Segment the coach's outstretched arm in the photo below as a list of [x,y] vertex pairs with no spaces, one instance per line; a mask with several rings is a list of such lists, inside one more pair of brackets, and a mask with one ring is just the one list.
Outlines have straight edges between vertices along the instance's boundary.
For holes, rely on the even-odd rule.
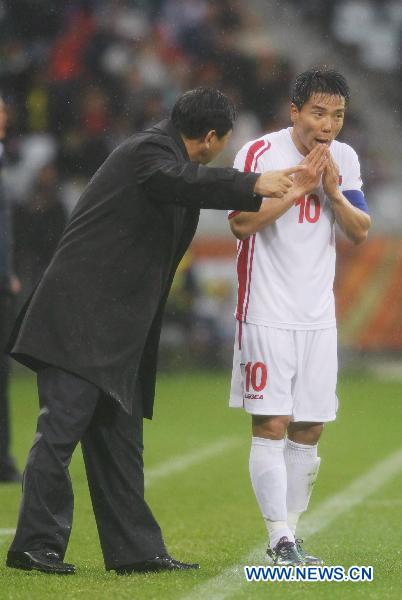
[[339,170],[333,158],[329,156],[328,162],[323,174],[323,185],[325,193],[331,201],[332,208],[334,212],[335,218],[339,226],[349,239],[357,245],[366,241],[371,223],[371,218],[367,213],[352,205],[347,198],[341,191],[339,187]]
[[297,166],[292,169],[274,171],[261,174],[250,172],[241,172],[233,168],[222,168],[210,167],[196,162],[178,161],[174,154],[168,146],[162,147],[152,143],[142,144],[137,151],[134,162],[137,174],[137,180],[144,188],[150,198],[158,202],[179,204],[184,206],[191,207],[229,210],[233,208],[248,211],[258,211],[263,196],[283,197],[292,185],[291,174],[298,171],[303,167]]
[[233,233],[240,240],[244,239],[273,223],[289,209],[303,195],[310,192],[318,185],[328,158],[328,150],[327,146],[321,145],[317,145],[297,167],[290,169],[294,174],[291,184],[286,194],[280,198],[270,197],[263,200],[260,210],[256,213],[248,212],[243,212],[237,213],[230,220],[230,226]]
[[264,197],[276,198],[283,199],[288,193],[292,187],[294,182],[291,176],[305,169],[304,165],[296,165],[296,166],[282,170],[270,171],[266,171],[259,176],[255,184],[254,191],[257,194]]

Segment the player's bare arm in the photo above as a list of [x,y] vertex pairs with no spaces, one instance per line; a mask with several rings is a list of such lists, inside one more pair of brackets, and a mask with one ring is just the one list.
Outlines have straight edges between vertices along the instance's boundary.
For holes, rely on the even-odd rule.
[[367,239],[368,231],[371,225],[371,220],[368,214],[356,207],[354,207],[342,193],[339,187],[339,169],[332,156],[329,156],[328,162],[323,174],[323,184],[324,190],[331,202],[336,221],[342,230],[350,240],[356,244],[362,243]]
[[[276,221],[281,216],[296,202],[298,198],[311,191],[317,186],[319,182],[328,157],[328,148],[324,145],[319,145],[314,148],[298,166],[282,172],[283,173],[288,173],[289,184],[286,193],[281,197],[274,197],[264,194],[264,196],[268,196],[263,202],[258,212],[241,212],[230,220],[230,226],[233,233],[240,240],[244,239]],[[264,173],[259,179],[269,174],[282,173],[280,172]]]

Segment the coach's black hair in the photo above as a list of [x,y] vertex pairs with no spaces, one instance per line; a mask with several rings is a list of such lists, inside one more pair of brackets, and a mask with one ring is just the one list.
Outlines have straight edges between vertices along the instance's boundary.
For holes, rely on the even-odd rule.
[[177,100],[172,110],[171,119],[177,130],[189,139],[197,139],[203,137],[211,130],[215,130],[219,139],[231,130],[236,117],[236,111],[233,102],[225,95],[217,89],[200,87],[185,93]]
[[350,90],[346,80],[339,72],[323,67],[312,68],[298,75],[293,85],[291,92],[291,100],[297,107],[300,110],[313,94],[318,93],[335,95],[343,97],[347,105],[350,98]]

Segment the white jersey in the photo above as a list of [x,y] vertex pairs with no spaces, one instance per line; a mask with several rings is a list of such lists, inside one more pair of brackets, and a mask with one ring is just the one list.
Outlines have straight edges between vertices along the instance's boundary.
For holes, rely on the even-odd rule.
[[[235,315],[238,320],[261,325],[293,330],[330,328],[336,326],[333,287],[335,272],[335,219],[330,203],[321,185],[298,201],[292,207],[273,223],[257,233],[238,243],[237,265],[238,281],[238,299]],[[297,149],[291,137],[291,127],[264,136],[245,145],[236,156],[234,167],[242,171],[264,172],[271,170],[281,170],[297,165],[304,158]],[[334,140],[329,149],[340,171],[340,191],[361,189],[360,165],[355,151],[346,144]],[[230,211],[229,218],[236,215],[238,211]]]

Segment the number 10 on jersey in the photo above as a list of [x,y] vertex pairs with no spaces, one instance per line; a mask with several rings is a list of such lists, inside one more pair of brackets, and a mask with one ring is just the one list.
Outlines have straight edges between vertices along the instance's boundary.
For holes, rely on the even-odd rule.
[[319,197],[315,194],[309,194],[306,199],[306,196],[301,197],[295,202],[295,206],[300,206],[299,218],[298,222],[302,224],[305,220],[310,223],[314,223],[317,222],[320,216],[321,208]]

